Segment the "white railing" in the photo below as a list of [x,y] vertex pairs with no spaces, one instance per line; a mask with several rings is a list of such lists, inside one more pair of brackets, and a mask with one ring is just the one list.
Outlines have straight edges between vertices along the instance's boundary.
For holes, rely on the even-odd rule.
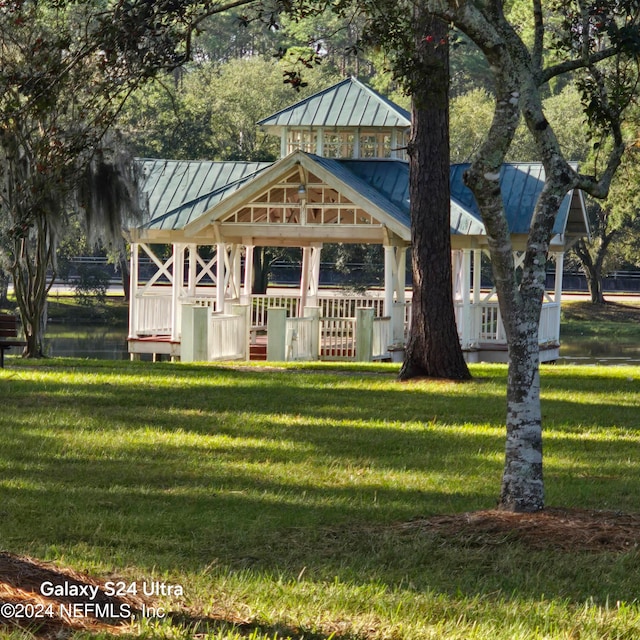
[[198,295],[194,296],[188,296],[183,299],[182,302],[191,304],[196,306],[203,307],[208,307],[215,311],[216,301],[216,297],[208,295]]
[[245,316],[241,315],[234,315],[212,314],[209,326],[208,337],[208,345],[209,357],[210,361],[221,360],[246,359],[246,324]]
[[355,317],[357,308],[374,308],[374,317],[382,317],[384,314],[384,299],[380,297],[337,296],[318,296],[318,305],[320,308],[320,315],[324,317],[337,318],[351,318]]
[[497,303],[482,303],[478,305],[473,305],[478,308],[479,317],[478,330],[478,341],[484,342],[506,343],[506,336]]
[[306,361],[317,360],[318,356],[318,322],[317,318],[307,317],[302,318],[290,318],[286,320],[285,349],[285,359],[288,361],[295,361],[299,360]]
[[287,309],[287,317],[297,317],[299,314],[300,296],[257,295],[251,295],[252,302],[251,319],[252,327],[257,328],[266,328],[267,325],[268,307]]
[[164,294],[150,294],[148,295],[137,295],[132,303],[136,305],[135,326],[130,329],[133,336],[156,335],[171,335],[172,331],[172,296]]
[[552,303],[544,303],[541,310],[538,339],[540,344],[559,343],[560,311],[560,306],[558,302]]
[[373,360],[387,358],[389,355],[388,348],[392,343],[392,326],[390,317],[375,317],[373,323],[372,352]]
[[405,303],[404,320],[404,331],[405,343],[408,339],[411,326],[412,312],[412,301],[408,299]]
[[353,360],[355,357],[355,345],[356,323],[355,318],[320,318],[321,359],[326,360]]
[[[487,343],[507,344],[506,335],[497,302],[483,302],[470,305],[470,316],[465,318],[462,303],[456,303],[456,320],[461,339],[466,338],[470,344]],[[541,311],[539,331],[539,344],[559,342],[559,303],[543,303]],[[471,324],[465,328],[465,322]]]

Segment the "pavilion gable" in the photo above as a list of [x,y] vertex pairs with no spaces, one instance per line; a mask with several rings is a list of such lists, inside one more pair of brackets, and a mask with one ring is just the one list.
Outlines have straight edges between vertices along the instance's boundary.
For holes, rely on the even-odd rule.
[[340,163],[301,152],[294,152],[245,184],[207,212],[185,226],[184,233],[186,238],[213,234],[226,242],[242,242],[242,238],[251,238],[253,243],[265,245],[304,245],[314,242],[384,243],[392,237],[405,244],[410,241],[410,222],[408,213],[386,198],[357,176],[343,167]]

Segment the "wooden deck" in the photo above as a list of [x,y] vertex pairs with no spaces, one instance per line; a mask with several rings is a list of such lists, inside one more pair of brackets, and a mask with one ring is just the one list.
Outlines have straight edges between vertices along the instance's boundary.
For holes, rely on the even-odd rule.
[[133,360],[140,359],[141,354],[152,354],[154,362],[163,358],[161,356],[167,356],[172,360],[180,358],[180,342],[172,340],[170,336],[166,335],[159,335],[157,336],[149,336],[130,338],[127,339],[130,358]]

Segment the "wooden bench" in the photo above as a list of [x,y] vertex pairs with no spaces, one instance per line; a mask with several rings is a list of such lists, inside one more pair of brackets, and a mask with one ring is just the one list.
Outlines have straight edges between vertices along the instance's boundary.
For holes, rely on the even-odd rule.
[[22,347],[26,346],[26,342],[17,339],[19,322],[17,315],[4,314],[0,314],[0,368],[4,368],[4,350],[14,347]]

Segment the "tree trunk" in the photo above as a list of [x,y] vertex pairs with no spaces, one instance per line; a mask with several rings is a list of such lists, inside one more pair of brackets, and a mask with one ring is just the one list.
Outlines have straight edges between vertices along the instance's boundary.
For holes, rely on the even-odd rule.
[[595,258],[586,241],[582,239],[578,241],[574,247],[574,252],[580,261],[582,269],[585,275],[592,303],[597,305],[606,304],[604,296],[603,285],[603,263],[608,251],[608,247],[616,232],[612,232],[609,234],[604,233],[600,238],[595,250]]
[[410,192],[413,286],[411,330],[399,378],[403,380],[419,376],[462,380],[471,378],[463,356],[456,326],[452,286],[450,230],[450,184],[448,88],[449,84],[448,51],[448,27],[445,23],[428,15],[421,30],[418,45],[420,82],[414,82],[412,88],[412,131],[410,147]]
[[[507,394],[507,441],[501,500],[503,509],[532,512],[544,508],[542,465],[542,430],[540,400],[538,332],[544,288],[544,274],[553,225],[562,201],[570,189],[579,188],[597,198],[605,198],[626,146],[621,131],[621,103],[610,104],[604,83],[605,71],[596,67],[600,50],[592,55],[590,46],[598,41],[600,34],[580,33],[582,57],[575,52],[575,43],[567,47],[568,58],[548,67],[545,52],[545,15],[540,2],[534,2],[533,47],[528,48],[514,27],[505,17],[503,2],[471,3],[449,3],[427,2],[427,6],[450,20],[483,51],[494,77],[496,103],[491,127],[465,176],[466,183],[473,191],[486,228],[495,282],[509,349],[509,372]],[[596,113],[591,119],[592,124],[600,118],[610,129],[612,147],[599,178],[587,176],[576,172],[565,159],[553,128],[545,116],[542,106],[542,96],[552,78],[563,76],[579,68],[589,69],[588,81],[593,83],[592,95]],[[545,184],[539,197],[528,236],[520,283],[517,278],[510,235],[501,196],[500,171],[521,117],[523,116],[545,170]],[[612,46],[611,53],[622,52],[623,48]]]
[[0,307],[8,305],[8,295],[9,275],[0,268]]
[[509,342],[509,362],[507,392],[507,408],[505,458],[500,499],[500,509],[517,512],[534,512],[544,508],[544,493],[542,455],[542,425],[540,399],[539,364],[539,349],[537,333],[527,328],[531,323],[525,320],[518,336],[512,337]]
[[23,357],[32,358],[39,358],[44,356],[43,344],[44,332],[46,324],[46,307],[48,293],[55,279],[55,272],[48,277],[47,272],[53,268],[54,242],[51,230],[45,219],[41,217],[35,223],[28,236],[16,239],[14,246],[14,261],[11,267],[15,293],[22,321],[26,345],[23,351]]
[[255,247],[253,254],[253,274],[252,293],[258,295],[266,293],[268,285],[269,266],[268,265],[266,253],[266,247]]
[[601,271],[595,269],[585,269],[587,284],[592,303],[598,305],[605,304],[602,275]]
[[130,301],[130,287],[131,277],[129,263],[124,253],[120,253],[118,259],[118,263],[120,271],[125,303]]

